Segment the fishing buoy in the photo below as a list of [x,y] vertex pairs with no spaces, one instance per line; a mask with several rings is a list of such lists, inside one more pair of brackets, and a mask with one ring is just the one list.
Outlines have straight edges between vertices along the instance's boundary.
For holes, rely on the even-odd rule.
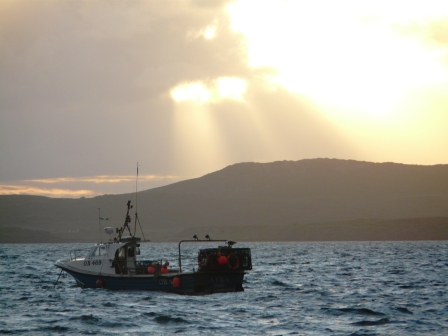
[[104,282],[100,279],[99,278],[96,282],[96,287],[98,288],[102,288],[104,286]]
[[174,288],[178,288],[180,285],[180,278],[178,277],[174,277],[172,283]]
[[154,274],[155,270],[155,267],[151,266],[149,266],[147,270],[148,272],[148,274]]
[[229,262],[228,261],[227,257],[222,255],[222,257],[221,255],[218,259],[218,263],[221,265],[225,265]]
[[161,272],[163,274],[167,274],[168,272],[168,268],[164,267],[162,267]]

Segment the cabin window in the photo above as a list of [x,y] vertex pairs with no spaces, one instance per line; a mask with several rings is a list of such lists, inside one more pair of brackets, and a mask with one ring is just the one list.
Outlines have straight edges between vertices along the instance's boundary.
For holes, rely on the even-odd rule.
[[90,257],[94,257],[99,256],[99,251],[98,247],[96,247],[92,249],[90,255]]
[[108,254],[107,253],[107,246],[103,245],[95,247],[91,250],[89,257],[96,257],[104,255]]
[[116,253],[118,253],[115,255],[117,255],[119,259],[125,259],[126,257],[126,252],[125,247],[122,247],[118,249]]
[[129,246],[131,247],[128,247],[128,257],[134,257],[135,255],[134,251],[134,247],[133,246]]
[[99,254],[102,255],[106,255],[107,253],[107,246],[105,245],[103,245],[99,247]]

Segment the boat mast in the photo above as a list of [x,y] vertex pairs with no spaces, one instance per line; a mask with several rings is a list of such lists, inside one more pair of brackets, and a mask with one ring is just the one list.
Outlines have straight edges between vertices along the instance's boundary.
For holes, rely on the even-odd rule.
[[138,216],[138,195],[138,161],[137,163],[137,167],[136,184],[136,198],[135,209],[135,213],[134,232],[134,237],[136,233],[136,227],[138,221],[143,238],[144,241],[146,241],[141,225]]
[[134,230],[134,237],[136,233],[136,228],[138,217],[137,211],[138,209],[138,163],[137,161],[137,165],[136,182],[136,191],[135,212]]
[[98,208],[99,214],[99,218],[98,216],[99,221],[99,225],[100,241],[102,245],[102,241],[101,228],[101,221],[100,208]]

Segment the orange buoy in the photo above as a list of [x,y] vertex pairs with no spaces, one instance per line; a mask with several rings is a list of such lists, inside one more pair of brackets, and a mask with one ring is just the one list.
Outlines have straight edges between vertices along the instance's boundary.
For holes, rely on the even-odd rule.
[[221,255],[218,259],[218,263],[221,265],[226,265],[228,262],[228,260],[226,256]]
[[155,270],[155,267],[151,266],[149,266],[147,270],[148,272],[148,274],[154,274]]
[[168,268],[164,267],[162,267],[161,272],[163,274],[167,274],[168,272]]
[[102,288],[104,286],[104,282],[100,279],[99,278],[96,282],[96,287],[98,288]]
[[180,285],[180,278],[178,277],[174,277],[172,283],[174,288],[178,288]]

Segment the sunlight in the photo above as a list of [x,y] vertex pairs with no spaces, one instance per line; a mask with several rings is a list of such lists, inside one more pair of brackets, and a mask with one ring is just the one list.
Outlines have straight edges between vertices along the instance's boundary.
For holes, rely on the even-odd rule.
[[[81,177],[47,178],[43,179],[31,179],[16,181],[12,181],[8,184],[0,185],[0,195],[38,195],[50,197],[62,197],[66,198],[87,197],[92,197],[101,194],[106,194],[108,189],[114,194],[118,184],[134,186],[136,179],[136,175],[97,175],[99,176]],[[160,186],[161,183],[166,184],[179,181],[180,177],[172,175],[139,175],[138,180],[142,187],[147,187]],[[103,186],[101,193],[94,185],[102,184]],[[95,192],[90,189],[86,189],[86,187],[98,190]],[[85,186],[80,190],[80,185]]]
[[203,34],[204,38],[206,39],[210,39],[214,38],[216,34],[217,26],[215,25],[211,26],[208,26],[205,30]]
[[[23,180],[23,182],[30,183],[55,184],[62,183],[93,183],[97,184],[106,183],[115,183],[130,182],[135,181],[136,177],[135,175],[97,175],[99,176],[83,177],[67,177],[57,178],[37,179]],[[154,181],[172,179],[177,179],[177,176],[165,175],[139,175],[138,178],[141,181]]]
[[237,100],[242,100],[243,95],[246,90],[246,83],[243,79],[237,78],[225,77],[221,77],[223,78],[218,78],[217,83],[217,87],[218,93],[221,98],[225,98]]
[[[173,125],[174,152],[173,154],[176,158],[176,164],[184,167],[184,171],[187,176],[190,174],[205,174],[221,168],[227,161],[229,156],[227,151],[216,121],[216,116],[210,110],[210,106],[197,101],[180,101],[176,105],[175,117]],[[202,164],[198,168],[198,162]]]
[[[170,91],[171,97],[176,103],[175,119],[173,125],[174,140],[177,160],[188,170],[199,172],[204,174],[221,168],[230,162],[230,156],[221,128],[218,123],[218,113],[214,113],[214,105],[224,102],[242,102],[247,85],[244,79],[233,77],[221,77],[205,82],[189,82],[179,84]],[[198,170],[197,162],[203,162]]]
[[35,195],[51,197],[62,198],[90,197],[94,196],[97,194],[91,190],[76,190],[53,188],[41,188],[32,186],[14,185],[0,185],[0,195]]
[[[410,90],[435,83],[441,83],[448,80],[448,72],[440,62],[440,52],[426,48],[418,40],[399,35],[392,28],[396,24],[404,23],[430,15],[443,16],[444,13],[436,10],[442,8],[440,2],[429,2],[431,5],[413,5],[401,2],[393,6],[388,2],[360,3],[356,1],[331,2],[325,1],[308,2],[276,1],[240,1],[228,5],[233,29],[244,34],[247,38],[250,65],[255,67],[268,66],[275,68],[279,75],[269,78],[272,83],[285,87],[291,92],[299,93],[307,96],[320,105],[328,116],[338,122],[370,118],[384,119],[395,118],[396,108],[403,96]],[[252,15],[256,6],[257,15]]]
[[209,91],[202,83],[198,82],[192,83],[185,83],[178,86],[171,90],[171,95],[173,99],[177,102],[186,101],[188,100],[200,102],[208,102],[210,99],[210,95]]
[[216,37],[216,33],[218,26],[218,22],[216,19],[213,23],[199,30],[192,30],[187,33],[186,36],[188,40],[193,40],[201,37],[207,40],[210,40]]
[[216,103],[225,99],[238,100],[242,100],[243,95],[246,90],[246,81],[240,78],[228,77],[221,77],[213,81],[208,85],[202,82],[197,82],[183,83],[175,87],[171,91],[171,96],[173,100],[177,102],[188,101],[192,101],[198,103]]

